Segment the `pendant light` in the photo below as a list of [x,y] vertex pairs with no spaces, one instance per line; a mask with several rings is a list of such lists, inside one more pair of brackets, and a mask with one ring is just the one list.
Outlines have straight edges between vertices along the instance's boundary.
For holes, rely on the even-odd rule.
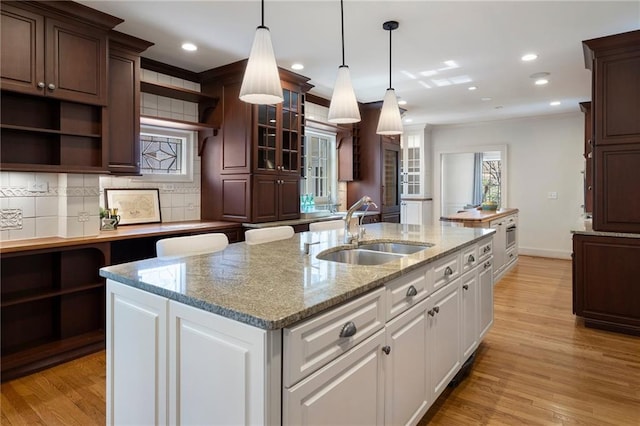
[[386,91],[383,102],[376,133],[382,135],[398,135],[403,133],[401,117],[396,95],[391,82],[391,55],[392,51],[391,38],[392,31],[399,27],[399,23],[396,21],[388,21],[383,24],[383,29],[389,31],[390,48],[389,49],[389,87]]
[[332,123],[342,124],[355,123],[361,121],[361,118],[356,97],[352,85],[350,75],[349,68],[345,63],[344,34],[344,23],[343,0],[340,1],[341,11],[342,47],[342,65],[338,67],[338,72],[330,104],[328,116],[328,121]]
[[283,102],[283,94],[279,75],[268,27],[264,26],[264,0],[262,0],[262,18],[261,25],[257,27],[253,43],[245,71],[240,91],[239,98],[245,102],[255,104],[275,104]]

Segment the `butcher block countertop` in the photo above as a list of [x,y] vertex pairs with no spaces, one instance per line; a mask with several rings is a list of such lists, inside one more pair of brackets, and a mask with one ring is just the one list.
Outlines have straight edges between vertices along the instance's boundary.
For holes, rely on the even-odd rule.
[[467,210],[446,216],[441,216],[440,221],[451,222],[474,223],[485,223],[513,214],[518,213],[518,208],[506,208],[495,211],[483,210]]
[[123,225],[112,231],[101,231],[98,235],[81,237],[73,237],[69,238],[59,237],[36,238],[32,239],[0,241],[0,254],[10,253],[31,250],[46,249],[60,247],[107,242],[153,236],[206,231],[213,232],[230,229],[241,228],[241,224],[232,222],[214,221],[188,221],[186,222],[173,222],[152,224],[134,225]]

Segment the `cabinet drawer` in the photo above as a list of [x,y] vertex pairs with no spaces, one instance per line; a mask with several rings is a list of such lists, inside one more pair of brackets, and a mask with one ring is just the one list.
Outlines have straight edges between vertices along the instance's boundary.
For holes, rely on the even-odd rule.
[[433,276],[433,285],[432,290],[435,291],[443,287],[457,278],[460,274],[460,260],[461,252],[457,252],[435,262],[432,270]]
[[479,260],[478,247],[479,245],[475,244],[462,250],[461,264],[462,274],[463,274],[472,269],[476,266]]
[[385,288],[380,288],[353,301],[311,318],[293,327],[284,329],[283,367],[283,381],[284,387],[289,387],[329,362],[347,351],[384,327],[385,319]]
[[492,236],[480,242],[479,245],[478,249],[479,259],[480,262],[484,260],[492,255],[493,248],[492,244],[493,240]]
[[403,312],[423,299],[429,294],[428,283],[425,267],[419,269],[386,284],[386,303],[387,307],[386,312],[386,320],[388,321],[399,314]]
[[518,255],[517,250],[517,246],[514,246],[506,251],[505,264],[509,264],[513,262],[517,259]]

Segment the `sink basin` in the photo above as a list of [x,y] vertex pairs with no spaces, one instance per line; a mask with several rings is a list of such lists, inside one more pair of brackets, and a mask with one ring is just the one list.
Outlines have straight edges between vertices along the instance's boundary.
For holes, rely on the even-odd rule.
[[369,243],[361,244],[357,247],[360,249],[370,250],[387,253],[401,254],[406,255],[413,254],[426,249],[433,246],[433,244],[419,244],[421,245],[413,244],[402,243],[392,242],[382,242],[378,243]]
[[404,254],[400,254],[360,249],[358,249],[346,249],[325,253],[320,253],[317,257],[318,259],[351,264],[364,265],[378,265],[393,261],[404,257]]

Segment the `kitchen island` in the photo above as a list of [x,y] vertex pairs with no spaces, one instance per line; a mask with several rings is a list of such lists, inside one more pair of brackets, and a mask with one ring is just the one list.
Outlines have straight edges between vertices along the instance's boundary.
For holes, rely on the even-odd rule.
[[191,423],[224,424],[379,424],[416,423],[472,354],[493,321],[492,230],[482,229],[419,226],[382,223],[367,225],[365,234],[359,243],[391,241],[430,246],[425,249],[379,265],[356,265],[317,259],[317,255],[345,248],[341,231],[308,232],[294,235],[291,239],[259,245],[233,244],[215,254],[177,258],[156,258],[103,268],[100,274],[107,278],[107,423],[168,424]]

